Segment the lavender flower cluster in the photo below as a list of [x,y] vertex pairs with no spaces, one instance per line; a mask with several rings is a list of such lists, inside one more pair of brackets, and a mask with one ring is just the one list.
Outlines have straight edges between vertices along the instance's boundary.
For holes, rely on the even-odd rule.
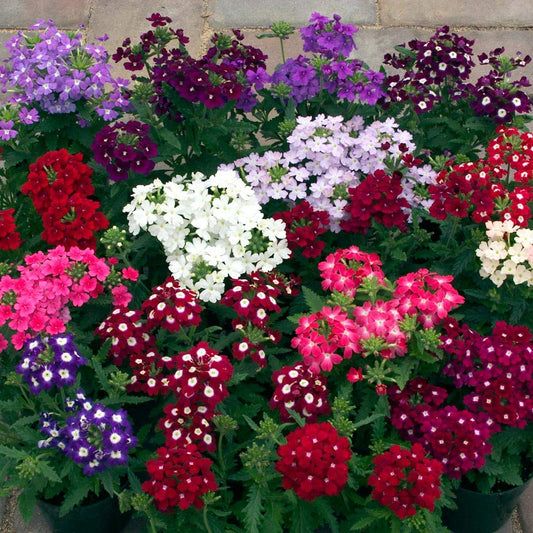
[[80,366],[87,364],[87,360],[81,356],[78,349],[73,342],[73,335],[65,333],[43,337],[39,336],[26,342],[23,350],[21,363],[15,367],[15,371],[21,375],[29,386],[31,394],[38,394],[42,391],[51,389],[53,385],[61,387],[75,384],[77,371]]
[[417,194],[416,185],[433,183],[437,175],[429,165],[404,167],[403,158],[407,155],[412,155],[416,148],[409,132],[399,129],[394,119],[389,118],[382,122],[376,121],[365,127],[363,117],[357,116],[346,122],[342,116],[326,116],[321,114],[315,117],[298,117],[296,127],[288,138],[289,148],[286,152],[268,151],[262,155],[255,153],[238,160],[232,165],[252,187],[260,203],[264,204],[273,199],[283,199],[290,204],[300,200],[307,200],[313,209],[328,212],[330,219],[330,231],[340,232],[340,223],[348,218],[345,209],[349,201],[348,188],[358,186],[366,175],[377,170],[404,170],[403,196],[411,206],[427,208],[426,200]]
[[46,22],[41,20],[28,29],[37,32],[29,34],[20,31],[6,43],[9,56],[0,67],[0,91],[8,95],[7,99],[8,105],[3,106],[0,116],[0,139],[8,140],[17,136],[16,123],[28,125],[39,122],[39,113],[61,114],[78,112],[80,108],[79,104],[89,100],[95,104],[95,111],[104,121],[111,121],[118,117],[120,111],[129,109],[129,104],[120,90],[128,84],[127,80],[113,79],[108,62],[108,54],[103,46],[90,44],[82,44],[81,33],[59,31],[51,20]]
[[133,433],[131,425],[127,418],[127,413],[121,409],[114,411],[86,398],[84,392],[79,390],[74,399],[67,399],[67,410],[74,411],[73,415],[68,417],[63,426],[49,413],[41,413],[40,431],[47,437],[38,443],[40,448],[56,448],[77,463],[83,465],[83,473],[89,476],[114,466],[127,464],[129,450],[137,445],[137,440]]

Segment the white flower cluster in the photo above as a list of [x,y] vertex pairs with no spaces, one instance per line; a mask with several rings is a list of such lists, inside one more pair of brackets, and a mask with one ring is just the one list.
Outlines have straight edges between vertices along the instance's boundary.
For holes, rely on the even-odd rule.
[[499,288],[507,277],[511,277],[515,285],[524,283],[533,287],[533,230],[515,225],[511,220],[503,221],[486,222],[486,234],[489,240],[481,242],[476,252],[481,261],[482,266],[479,272],[482,278],[489,278]]
[[236,278],[256,270],[270,271],[290,256],[284,222],[264,217],[253,191],[240,177],[236,171],[220,170],[210,178],[197,172],[190,177],[176,176],[169,182],[163,183],[158,179],[147,185],[139,185],[133,189],[133,200],[123,209],[127,214],[130,232],[136,236],[142,228],[162,242],[170,272],[183,286],[195,291],[202,301],[217,302],[225,291],[224,282],[228,277]]

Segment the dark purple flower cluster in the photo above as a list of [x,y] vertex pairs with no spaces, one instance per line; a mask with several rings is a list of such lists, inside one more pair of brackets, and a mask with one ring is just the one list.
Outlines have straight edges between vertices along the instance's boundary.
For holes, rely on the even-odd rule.
[[450,358],[443,370],[444,374],[453,377],[455,386],[460,389],[466,387],[471,391],[463,399],[466,406],[474,411],[484,410],[499,424],[523,428],[527,425],[528,421],[533,421],[533,383],[531,379],[533,371],[533,334],[527,327],[510,325],[504,322],[497,322],[490,336],[482,336],[465,325],[460,325],[456,320],[448,319],[445,324],[446,333],[441,337],[442,347],[446,353],[450,354]]
[[303,40],[303,48],[304,52],[317,53],[329,59],[337,59],[341,56],[346,58],[357,48],[353,39],[353,35],[359,30],[350,24],[342,24],[340,21],[341,17],[335,13],[332,20],[318,13],[313,13],[309,20],[309,25],[300,29],[300,33]]
[[151,139],[149,135],[149,125],[133,120],[126,122],[117,122],[112,125],[107,125],[95,135],[95,139],[91,147],[95,161],[105,167],[111,180],[116,181],[127,179],[130,172],[146,175],[152,171],[155,165],[153,159],[158,153],[157,146]]
[[[392,102],[402,102],[409,101],[413,102],[415,111],[421,113],[432,109],[435,101],[441,99],[436,90],[436,86],[443,84],[450,80],[467,80],[474,65],[472,58],[474,41],[449,32],[449,27],[445,26],[437,29],[434,35],[427,41],[412,40],[408,43],[409,53],[393,54],[386,54],[384,58],[384,64],[405,71],[402,77],[395,75],[388,76],[385,81],[387,95],[381,102],[386,107]],[[400,46],[405,47],[405,43]]]
[[451,478],[458,479],[474,468],[481,468],[485,463],[485,457],[493,451],[489,439],[496,429],[493,419],[485,413],[474,413],[466,409],[460,410],[454,405],[442,405],[448,395],[445,389],[433,385],[419,377],[408,382],[402,391],[396,384],[389,387],[388,391],[391,408],[391,423],[399,432],[401,437],[412,443],[418,442],[436,459],[444,465],[444,472]]
[[137,441],[127,417],[127,413],[121,409],[114,411],[98,403],[94,403],[86,398],[82,391],[78,391],[75,400],[66,402],[69,406],[68,410],[78,409],[62,425],[48,413],[41,413],[40,429],[47,438],[38,442],[40,448],[56,447],[75,462],[82,465],[84,474],[90,476],[114,466],[127,464],[129,450],[137,445]]
[[516,57],[503,57],[504,48],[498,48],[486,54],[478,56],[481,65],[492,65],[489,73],[480,77],[475,84],[461,84],[455,93],[453,98],[467,98],[476,115],[491,117],[496,124],[509,123],[517,113],[528,113],[531,109],[531,98],[521,89],[530,86],[529,80],[523,75],[519,80],[510,81],[509,73],[530,63],[531,59],[529,55],[522,57],[519,52]]
[[[4,129],[13,121],[25,124],[31,124],[39,120],[39,113],[74,113],[78,111],[78,102],[92,101],[97,114],[107,121],[115,119],[121,111],[128,109],[129,104],[122,94],[121,89],[128,82],[113,78],[107,63],[108,56],[103,46],[82,44],[81,33],[66,33],[58,30],[52,21],[41,21],[28,28],[36,34],[20,31],[6,43],[9,55],[0,69],[0,92],[9,94],[7,100],[11,105],[4,107],[2,119]],[[0,138],[7,140],[15,135],[3,132]]]
[[74,384],[76,379],[76,373],[79,367],[87,363],[86,359],[80,355],[78,348],[73,344],[73,334],[62,333],[45,337],[38,336],[33,339],[29,339],[24,345],[21,363],[15,367],[15,371],[21,375],[29,386],[31,394],[38,394],[44,390],[48,390],[54,385],[61,387]]
[[[150,83],[155,91],[153,101],[157,114],[168,115],[173,119],[180,119],[181,115],[168,95],[168,87],[174,89],[179,96],[192,103],[200,102],[209,108],[218,108],[233,100],[236,107],[248,111],[256,102],[246,78],[247,72],[265,68],[266,56],[257,48],[242,44],[244,37],[238,30],[233,30],[233,37],[216,34],[212,39],[213,45],[202,58],[196,59],[190,56],[185,47],[188,40],[180,29],[176,31],[166,27],[172,20],[155,14],[148,19],[156,29],[141,35],[141,44],[131,46],[131,39],[127,39],[112,57],[116,61],[126,60],[124,67],[128,70],[134,71],[141,70],[148,65],[148,60],[153,57],[153,66],[147,69]],[[177,39],[179,47],[169,49],[168,45]]]
[[278,66],[270,78],[271,90],[277,97],[292,97],[297,105],[315,96],[323,89],[340,99],[352,102],[357,101],[373,105],[385,95],[382,86],[384,75],[365,67],[362,61],[347,58],[356,48],[353,37],[357,29],[350,24],[341,24],[339,15],[334,15],[333,20],[314,12],[310,19],[310,24],[300,30],[303,41],[303,50],[315,54],[312,58],[300,55],[295,59],[290,59]]

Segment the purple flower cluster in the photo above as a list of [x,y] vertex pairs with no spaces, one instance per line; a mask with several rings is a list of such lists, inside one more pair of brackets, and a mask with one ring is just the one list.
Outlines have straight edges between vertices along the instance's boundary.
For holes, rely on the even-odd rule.
[[347,58],[351,53],[357,49],[352,36],[359,30],[350,24],[342,24],[340,21],[341,17],[335,13],[332,20],[318,13],[313,13],[309,20],[309,25],[300,29],[300,33],[303,40],[303,51],[319,54],[329,59],[337,59],[341,56]]
[[[314,54],[312,58],[301,55],[277,66],[269,81],[272,93],[279,97],[292,97],[297,105],[315,96],[323,89],[340,99],[351,102],[358,101],[373,105],[385,95],[382,86],[384,75],[367,68],[358,59],[346,59],[356,48],[353,37],[357,29],[350,24],[341,24],[339,15],[334,15],[333,20],[314,12],[310,19],[310,24],[300,30],[303,41],[303,50]],[[267,80],[262,78],[260,87],[255,86],[258,91]]]
[[488,65],[492,67],[489,73],[480,77],[473,83],[468,83],[474,63],[473,58],[473,47],[474,41],[449,31],[449,27],[443,26],[427,41],[412,40],[408,44],[408,50],[399,54],[386,54],[383,63],[404,71],[402,76],[395,74],[385,78],[386,96],[378,102],[386,109],[394,102],[411,102],[416,113],[423,113],[431,110],[437,102],[450,95],[453,100],[466,100],[477,115],[491,117],[496,124],[509,123],[517,113],[528,113],[531,108],[530,98],[521,89],[530,85],[526,77],[511,82],[509,78],[511,72],[528,64],[532,59],[528,56],[522,57],[519,52],[515,58],[501,56],[505,50],[501,48],[477,56],[481,65]]
[[147,175],[152,171],[155,165],[153,159],[158,153],[157,146],[151,139],[149,135],[149,125],[133,120],[126,122],[117,122],[112,125],[107,125],[95,135],[95,139],[91,147],[95,161],[105,167],[111,180],[116,181],[127,179],[130,171],[138,174]]
[[[147,68],[150,83],[156,93],[152,100],[159,115],[168,115],[172,119],[181,120],[181,114],[168,94],[168,87],[174,89],[179,96],[192,103],[200,102],[208,108],[219,108],[231,101],[235,101],[236,107],[248,111],[258,102],[253,95],[246,78],[247,72],[255,72],[260,68],[264,69],[266,57],[258,48],[242,44],[244,37],[238,30],[234,30],[232,38],[217,34],[212,38],[213,45],[202,58],[196,59],[190,56],[185,47],[188,40],[180,30],[173,30],[167,27],[172,19],[155,14],[148,19],[156,29],[141,35],[141,45],[131,45],[131,39],[127,39],[112,57],[116,61],[126,60],[123,66],[128,70],[135,71],[140,70],[149,65],[148,60],[153,57],[153,66]],[[168,45],[177,39],[179,47],[169,49]]]
[[20,31],[6,43],[9,56],[0,67],[0,91],[9,95],[7,101],[11,104],[4,107],[0,122],[0,138],[6,140],[16,136],[15,122],[28,125],[37,122],[42,112],[53,114],[62,113],[74,113],[80,110],[77,103],[91,101],[97,114],[104,120],[109,121],[118,117],[119,112],[128,109],[129,105],[120,90],[128,83],[124,80],[113,79],[107,62],[108,56],[103,46],[82,44],[80,33],[66,33],[58,30],[52,21],[40,21],[29,28],[33,33]]
[[15,367],[15,371],[21,375],[29,386],[31,394],[38,394],[42,391],[48,390],[54,385],[61,387],[74,384],[76,380],[76,373],[79,367],[87,363],[86,359],[79,354],[78,348],[73,344],[73,334],[64,333],[44,337],[38,336],[25,342],[22,354],[22,362]]
[[90,476],[114,466],[127,464],[129,450],[137,445],[137,441],[127,417],[127,413],[121,409],[115,411],[100,404],[87,399],[82,391],[78,391],[76,398],[66,403],[71,406],[66,410],[76,409],[73,415],[68,417],[63,426],[48,413],[41,413],[40,430],[47,438],[38,442],[40,448],[56,447],[75,462],[82,465],[84,474]]
[[502,124],[509,123],[517,113],[528,113],[531,109],[531,98],[521,89],[530,86],[529,80],[524,76],[517,80],[512,81],[508,79],[510,71],[525,67],[532,60],[529,55],[522,57],[519,52],[516,57],[502,57],[505,48],[499,48],[486,54],[481,54],[478,58],[481,65],[492,65],[489,73],[480,77],[475,83],[461,84],[455,93],[454,98],[467,98],[476,115],[491,117],[496,124]]

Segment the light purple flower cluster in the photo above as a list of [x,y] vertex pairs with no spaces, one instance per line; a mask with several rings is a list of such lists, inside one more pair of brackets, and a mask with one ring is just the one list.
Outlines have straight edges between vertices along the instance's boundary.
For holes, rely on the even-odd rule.
[[82,390],[77,392],[75,400],[67,400],[68,410],[76,409],[73,415],[68,417],[64,425],[60,425],[58,421],[49,413],[41,413],[40,429],[47,438],[38,442],[40,448],[57,448],[77,463],[83,465],[83,473],[89,476],[114,466],[127,464],[129,450],[137,445],[137,440],[133,433],[131,425],[127,418],[127,413],[121,409],[114,411],[86,398]]
[[107,125],[95,135],[95,139],[91,146],[95,161],[105,167],[111,180],[116,181],[127,179],[130,171],[138,174],[147,175],[152,171],[155,165],[153,159],[158,153],[157,146],[151,139],[149,135],[149,125],[133,120],[126,122],[117,122],[112,125]]
[[106,121],[115,120],[120,112],[129,108],[129,104],[122,94],[121,88],[127,85],[127,81],[113,78],[107,63],[108,55],[103,46],[90,44],[84,45],[81,40],[81,33],[66,33],[58,30],[52,20],[39,22],[29,28],[33,33],[20,31],[6,43],[9,56],[0,67],[0,92],[9,94],[7,100],[11,105],[6,105],[0,120],[0,138],[6,140],[17,136],[16,122],[28,125],[37,122],[42,112],[53,114],[62,113],[74,113],[80,110],[78,103],[93,102],[96,113]]
[[268,151],[262,155],[254,153],[235,162],[234,166],[253,188],[259,202],[263,204],[272,199],[284,199],[289,204],[306,199],[315,210],[328,212],[330,219],[330,231],[340,232],[340,222],[347,219],[345,208],[349,201],[348,188],[357,186],[365,176],[378,170],[402,170],[404,177],[402,181],[403,195],[411,206],[427,208],[426,201],[416,193],[415,185],[433,183],[436,175],[429,165],[406,167],[402,161],[406,154],[413,154],[415,149],[410,132],[400,130],[392,117],[382,122],[376,121],[365,127],[362,117],[357,116],[345,122],[342,116],[330,117],[321,114],[315,117],[298,117],[296,127],[288,138],[289,150],[285,152]]
[[382,73],[374,71],[364,66],[363,62],[356,59],[347,59],[351,52],[357,50],[353,37],[357,30],[352,24],[341,24],[339,15],[334,15],[332,20],[315,12],[310,19],[310,24],[300,30],[303,41],[303,50],[313,54],[312,58],[300,55],[295,59],[291,58],[279,65],[269,79],[263,75],[255,89],[260,90],[265,83],[270,82],[272,93],[277,96],[289,96],[298,104],[315,96],[323,89],[340,99],[352,102],[357,101],[373,105],[385,94],[381,86],[384,77]]
[[74,384],[76,380],[76,373],[79,367],[87,363],[86,359],[80,355],[78,349],[73,342],[73,334],[63,333],[44,337],[38,336],[25,342],[22,354],[22,362],[15,367],[15,371],[21,375],[29,386],[31,394],[38,394],[42,391],[48,390],[54,385],[61,387]]

